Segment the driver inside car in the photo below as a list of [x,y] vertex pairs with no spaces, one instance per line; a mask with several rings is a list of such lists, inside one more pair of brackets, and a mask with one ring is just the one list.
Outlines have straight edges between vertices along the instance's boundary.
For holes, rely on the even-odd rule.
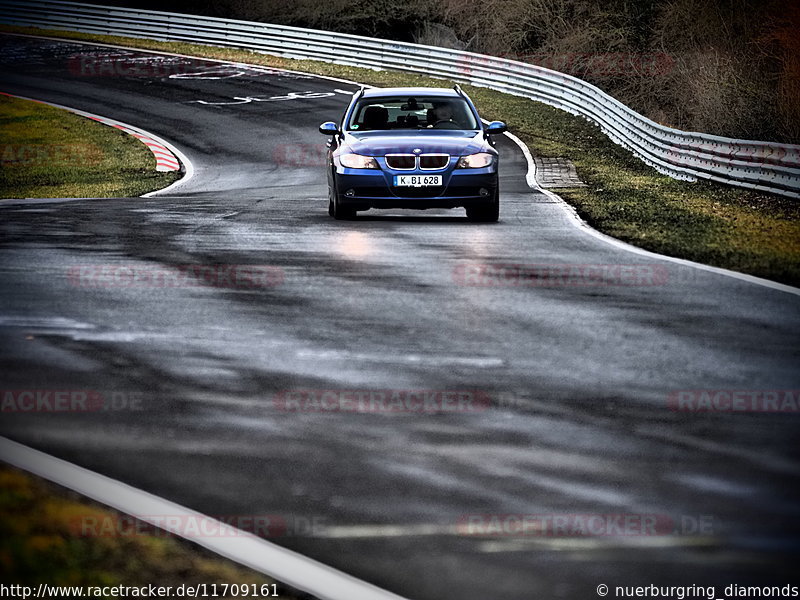
[[458,125],[453,118],[453,106],[448,102],[440,102],[435,104],[432,110],[432,114],[433,118],[431,119],[429,113],[429,127],[438,128],[449,128]]

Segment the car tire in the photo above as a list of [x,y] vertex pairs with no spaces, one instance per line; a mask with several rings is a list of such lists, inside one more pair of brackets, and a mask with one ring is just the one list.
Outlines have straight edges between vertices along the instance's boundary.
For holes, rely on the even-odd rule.
[[493,199],[489,204],[485,205],[471,207],[467,207],[466,212],[468,220],[475,222],[497,222],[499,219],[499,188],[496,188]]
[[335,187],[334,189],[329,189],[329,201],[328,212],[330,216],[337,220],[345,220],[354,219],[356,215],[356,210],[348,207],[343,207],[339,201],[339,196]]

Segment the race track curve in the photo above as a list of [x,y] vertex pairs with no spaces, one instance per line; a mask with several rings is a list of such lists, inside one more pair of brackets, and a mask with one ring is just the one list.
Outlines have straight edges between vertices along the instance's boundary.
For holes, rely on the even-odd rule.
[[[675,411],[669,405],[677,392],[696,390],[798,390],[799,299],[793,294],[614,247],[576,228],[561,204],[525,185],[525,162],[517,146],[502,137],[501,222],[487,225],[467,223],[463,211],[371,211],[348,223],[328,218],[320,122],[338,119],[356,85],[267,69],[208,65],[136,51],[2,35],[1,91],[71,106],[138,126],[169,140],[190,158],[196,171],[192,181],[148,198],[0,202],[3,390],[93,390],[118,399],[117,410],[49,412],[3,411],[0,434],[211,515],[272,515],[285,521],[273,541],[414,600],[594,598],[596,585],[697,585],[796,582],[800,472],[797,413]],[[339,413],[282,410],[279,393],[298,390],[467,391],[484,394],[489,404],[472,411]],[[265,287],[190,285],[168,288],[75,279],[76,269],[97,265],[155,271],[187,265],[270,265],[283,279]],[[629,266],[658,276],[648,283],[592,285],[551,281],[474,286],[459,274],[482,264]],[[655,516],[669,528],[584,535],[531,531],[464,529],[487,515],[537,515],[576,522],[576,515]],[[81,64],[139,64],[137,73],[87,71]]]

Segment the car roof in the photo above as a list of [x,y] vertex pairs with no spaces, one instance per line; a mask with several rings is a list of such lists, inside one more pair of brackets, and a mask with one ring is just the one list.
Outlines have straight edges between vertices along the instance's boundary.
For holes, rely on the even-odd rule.
[[391,87],[389,88],[366,88],[362,97],[367,98],[374,97],[397,96],[409,96],[420,95],[431,96],[454,97],[459,97],[459,95],[454,89],[450,88],[416,87]]

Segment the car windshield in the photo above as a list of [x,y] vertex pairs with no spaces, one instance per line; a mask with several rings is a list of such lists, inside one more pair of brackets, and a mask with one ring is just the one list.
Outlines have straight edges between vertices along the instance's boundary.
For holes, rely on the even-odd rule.
[[415,97],[388,97],[366,98],[359,101],[352,113],[347,128],[354,131],[395,130],[443,129],[472,130],[479,129],[476,119],[466,101],[460,97],[433,97],[417,96]]

